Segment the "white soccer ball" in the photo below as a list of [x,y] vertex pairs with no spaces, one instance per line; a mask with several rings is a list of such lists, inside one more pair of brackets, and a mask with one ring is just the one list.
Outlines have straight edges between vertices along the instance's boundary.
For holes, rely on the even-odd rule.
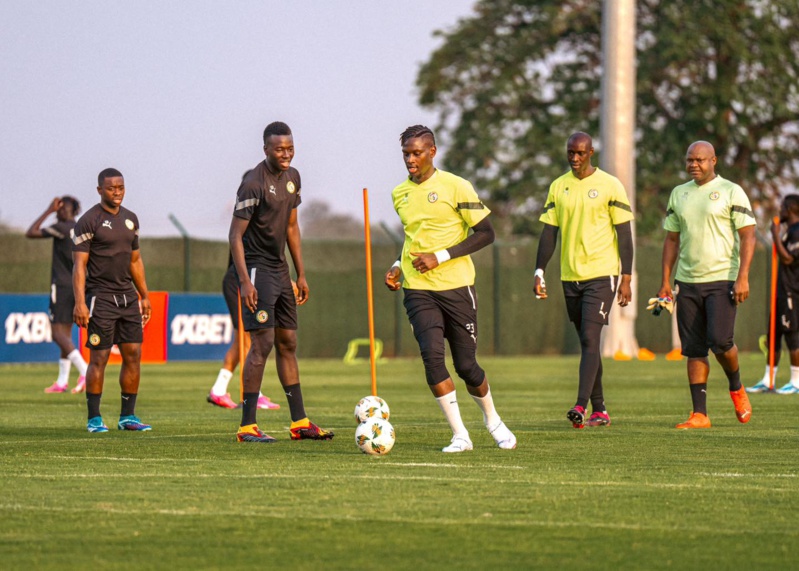
[[380,418],[384,420],[388,420],[390,415],[390,410],[388,404],[382,398],[375,396],[368,396],[361,399],[356,405],[354,411],[354,415],[356,422],[361,423],[371,418]]
[[363,453],[373,455],[384,455],[389,453],[395,442],[395,432],[391,423],[383,419],[374,417],[368,419],[359,425],[355,432],[355,441],[357,445]]

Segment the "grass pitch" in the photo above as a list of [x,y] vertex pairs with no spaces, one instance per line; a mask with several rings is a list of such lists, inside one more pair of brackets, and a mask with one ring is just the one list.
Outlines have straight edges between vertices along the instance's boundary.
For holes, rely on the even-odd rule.
[[[753,417],[747,426],[737,423],[721,369],[713,363],[709,391],[710,431],[677,431],[672,427],[691,411],[684,362],[605,362],[606,398],[613,426],[575,431],[564,417],[576,394],[577,357],[483,358],[499,412],[519,439],[516,451],[498,450],[482,425],[480,412],[459,383],[461,410],[476,450],[451,456],[440,453],[451,434],[426,385],[419,360],[396,360],[378,366],[379,392],[390,404],[398,442],[388,457],[364,457],[355,446],[352,411],[357,400],[369,392],[368,364],[348,366],[336,361],[300,361],[308,416],[338,434],[332,442],[289,441],[289,416],[270,361],[263,391],[283,406],[279,411],[259,411],[259,426],[281,440],[273,445],[237,444],[234,437],[240,413],[210,406],[204,399],[218,371],[216,362],[145,366],[137,413],[154,427],[150,433],[87,434],[84,398],[42,393],[56,373],[55,365],[0,366],[0,476],[5,490],[0,503],[0,566],[5,569],[305,568],[310,569],[515,569],[581,567],[593,570],[631,568],[667,569],[796,568],[799,541],[798,396],[752,395]],[[120,408],[115,368],[110,367],[103,405],[105,422],[113,429]],[[763,372],[762,357],[752,354],[741,359],[746,385]]]

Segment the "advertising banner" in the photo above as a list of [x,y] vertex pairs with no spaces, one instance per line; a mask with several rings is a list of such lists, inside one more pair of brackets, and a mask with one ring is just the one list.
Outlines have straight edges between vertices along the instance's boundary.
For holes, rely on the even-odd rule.
[[[0,294],[0,319],[4,326],[3,342],[0,346],[0,363],[43,362],[57,362],[61,353],[57,345],[53,343],[49,315],[49,297],[45,294]],[[78,328],[73,325],[73,343],[78,344]]]
[[233,326],[222,294],[190,294],[172,293],[169,298],[168,327],[168,355],[170,361],[205,360],[222,360],[233,338]]

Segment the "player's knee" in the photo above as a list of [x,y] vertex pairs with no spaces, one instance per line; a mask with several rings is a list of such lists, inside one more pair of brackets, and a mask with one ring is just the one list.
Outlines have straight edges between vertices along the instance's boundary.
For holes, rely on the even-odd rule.
[[478,364],[475,359],[471,358],[463,359],[454,358],[454,362],[457,375],[469,386],[473,387],[477,387],[481,385],[486,377],[485,372]]
[[439,351],[423,348],[422,351],[422,358],[425,370],[425,373],[428,385],[436,385],[451,377],[445,365],[445,357],[443,351]]
[[284,356],[295,354],[297,349],[297,342],[296,337],[292,338],[280,338],[275,341],[275,348],[277,352]]
[[711,340],[710,345],[710,349],[714,355],[721,355],[733,349],[734,345],[735,346],[733,338],[730,338],[719,341],[715,340]]

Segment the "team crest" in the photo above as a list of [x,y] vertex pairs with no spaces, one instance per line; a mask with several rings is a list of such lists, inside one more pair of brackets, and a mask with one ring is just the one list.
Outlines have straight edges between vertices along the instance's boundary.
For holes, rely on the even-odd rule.
[[594,189],[590,189],[588,193],[588,197],[592,199],[596,198],[599,195],[598,190]]
[[720,196],[719,192],[715,191],[709,195],[710,200],[717,200],[721,197]]
[[438,199],[438,194],[435,192],[430,192],[427,197],[429,202],[431,203],[435,203]]
[[265,310],[261,310],[256,313],[256,320],[260,323],[265,323],[268,319],[268,315],[266,311]]
[[286,186],[287,190],[290,194],[293,194],[295,192],[296,188],[294,183],[292,182],[294,181],[289,181]]
[[128,219],[126,219],[125,222],[126,227],[130,230],[134,230],[134,224],[132,220]]
[[97,334],[91,334],[89,338],[89,343],[94,346],[98,345],[100,342],[100,336]]

